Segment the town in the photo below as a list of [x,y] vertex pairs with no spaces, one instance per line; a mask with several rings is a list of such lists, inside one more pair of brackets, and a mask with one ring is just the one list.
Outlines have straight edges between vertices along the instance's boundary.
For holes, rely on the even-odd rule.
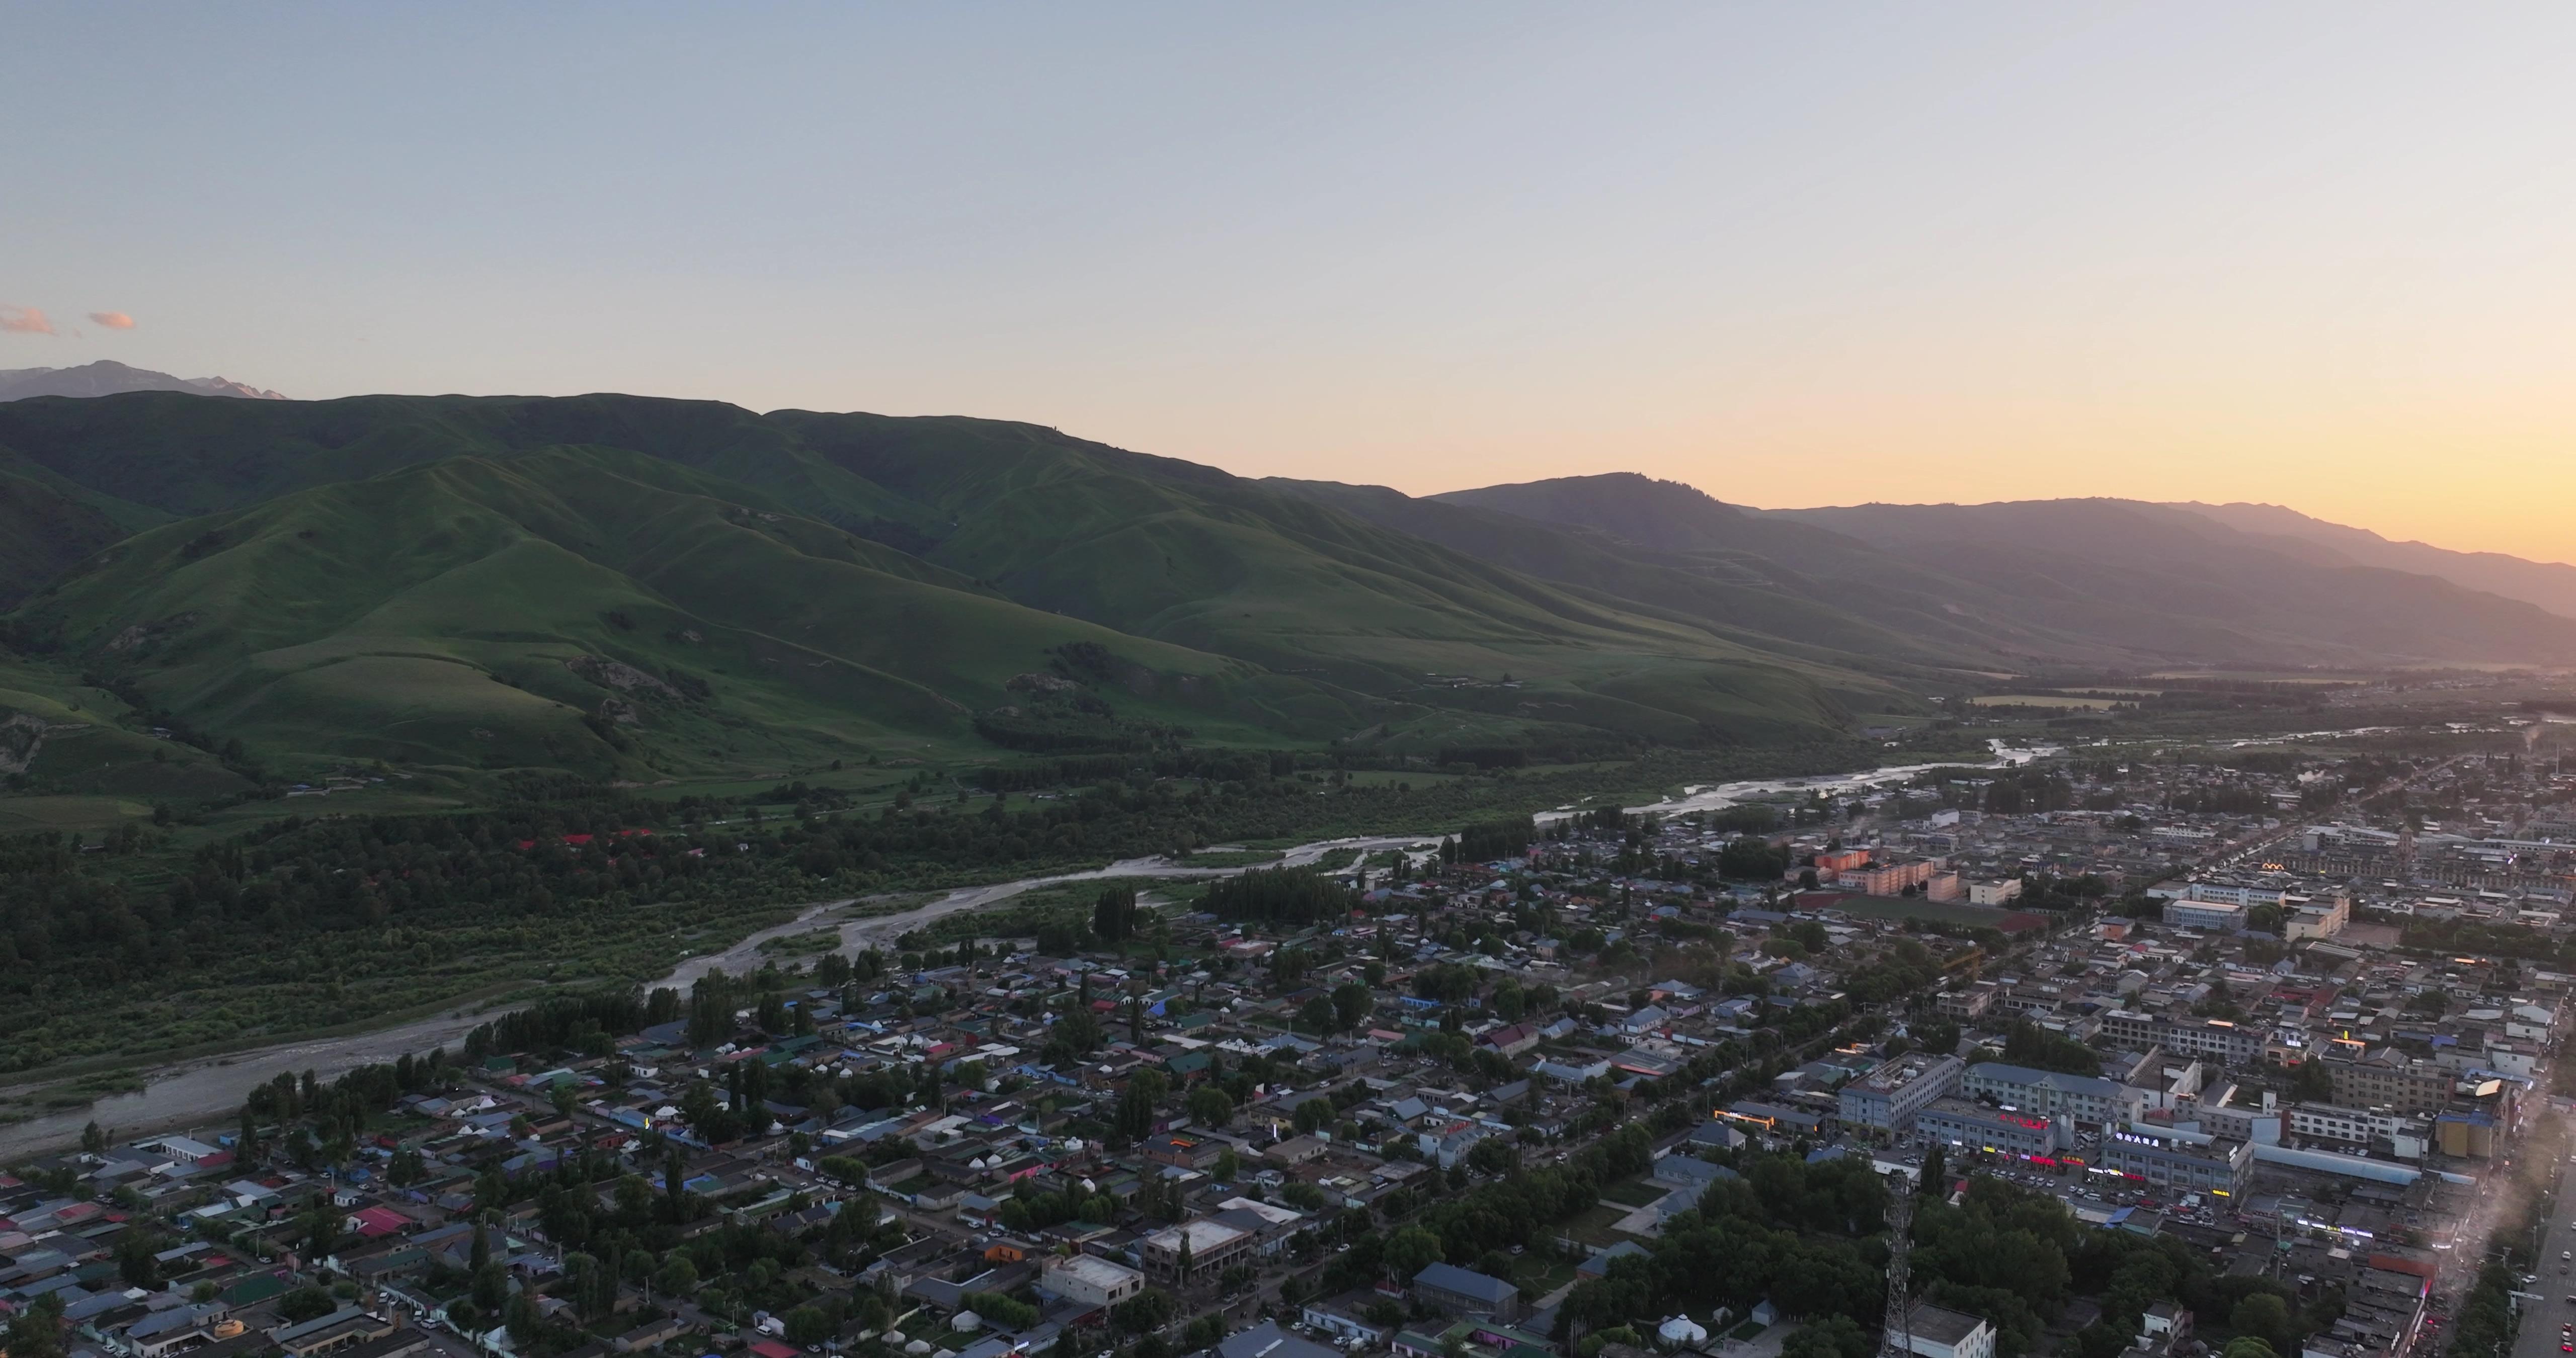
[[1657,1351],[1739,1358],[2020,1358],[2031,1354],[2345,1358],[2504,1353],[2549,1291],[2576,1293],[2550,1204],[2564,1174],[2558,1053],[2576,971],[2576,793],[2529,725],[2508,738],[2403,753],[2262,749],[2185,760],[2061,750],[2012,768],[1938,768],[1865,789],[1789,786],[1763,799],[1658,814],[1578,807],[1216,880],[1112,884],[1054,917],[953,915],[882,950],[790,956],[680,990],[565,997],[497,1016],[454,1050],[248,1090],[237,1123],[125,1137],[103,1128],[0,1179],[0,1291],[11,1358],[668,1354],[1301,1358],[1630,1358]]

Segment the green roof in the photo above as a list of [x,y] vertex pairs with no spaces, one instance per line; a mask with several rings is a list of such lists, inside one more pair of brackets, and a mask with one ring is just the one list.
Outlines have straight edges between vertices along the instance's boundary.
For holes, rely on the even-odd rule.
[[219,1294],[219,1300],[236,1307],[249,1305],[283,1295],[289,1290],[287,1280],[272,1274],[263,1274],[244,1279]]

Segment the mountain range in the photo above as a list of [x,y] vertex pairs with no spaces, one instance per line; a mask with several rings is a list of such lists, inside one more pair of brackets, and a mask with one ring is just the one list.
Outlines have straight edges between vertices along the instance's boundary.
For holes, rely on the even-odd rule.
[[152,391],[0,404],[0,602],[17,656],[0,658],[0,721],[76,722],[40,676],[80,672],[150,712],[295,768],[356,760],[466,769],[552,768],[638,779],[845,757],[1132,751],[1216,744],[1581,758],[1651,743],[1736,744],[1839,739],[2000,673],[2193,665],[2576,664],[2576,619],[2460,578],[2548,582],[2552,568],[2383,542],[2390,559],[2273,521],[2216,509],[2101,500],[1754,512],[1638,475],[1599,475],[1414,498],[1380,487],[1247,478],[1014,422],[781,411],[636,397],[368,397],[301,403]]
[[169,391],[254,399],[285,400],[283,395],[218,376],[190,379],[152,370],[140,369],[112,360],[98,360],[88,364],[65,368],[42,367],[0,370],[0,402],[42,396],[92,397],[143,391]]

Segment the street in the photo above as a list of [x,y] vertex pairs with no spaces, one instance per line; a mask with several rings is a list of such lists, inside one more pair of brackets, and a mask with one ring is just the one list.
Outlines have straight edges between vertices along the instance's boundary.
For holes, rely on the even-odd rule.
[[[2576,1221],[2571,1221],[2571,1188],[2576,1188],[2576,1166],[2561,1164],[2551,1221],[2546,1222],[2536,1270],[2538,1281],[2523,1285],[2523,1291],[2539,1296],[2539,1301],[2524,1299],[2512,1358],[2562,1358],[2562,1326],[2576,1321],[2576,1270],[2576,1261],[2563,1257],[2576,1251]],[[2553,1109],[2542,1116],[2560,1116]]]

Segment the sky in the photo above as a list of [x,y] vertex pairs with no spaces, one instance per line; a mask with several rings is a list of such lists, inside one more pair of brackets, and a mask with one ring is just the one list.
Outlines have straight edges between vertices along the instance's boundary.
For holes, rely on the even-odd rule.
[[319,398],[372,392],[649,393],[775,407],[1008,417],[1237,471],[1437,490],[1619,469],[1679,480],[1759,506],[2110,496],[2264,502],[2443,546],[2575,561],[2576,83],[2565,76],[2576,7],[2331,4],[1477,4],[8,5],[0,139],[0,368],[115,360]]

